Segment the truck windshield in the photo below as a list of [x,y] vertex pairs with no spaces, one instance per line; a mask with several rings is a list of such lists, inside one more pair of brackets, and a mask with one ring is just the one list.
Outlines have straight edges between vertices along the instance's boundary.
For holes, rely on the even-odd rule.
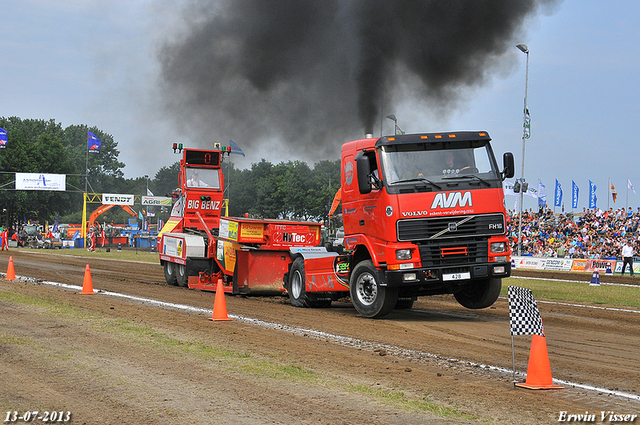
[[433,182],[440,182],[468,175],[469,177],[476,176],[483,180],[493,180],[498,179],[499,174],[496,168],[494,157],[487,143],[473,148],[467,144],[464,148],[451,145],[444,145],[431,146],[424,144],[408,144],[406,145],[396,145],[382,146],[380,154],[384,176],[387,184],[392,184],[422,180]]
[[220,189],[219,169],[196,168],[190,167],[186,168],[187,183],[187,187],[200,187],[212,189]]

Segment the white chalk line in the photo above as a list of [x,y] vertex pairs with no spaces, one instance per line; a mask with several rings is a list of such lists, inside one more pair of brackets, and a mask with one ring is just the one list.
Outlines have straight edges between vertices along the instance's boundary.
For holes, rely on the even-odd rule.
[[[423,362],[428,359],[451,365],[460,365],[470,368],[487,370],[510,376],[514,375],[512,370],[498,366],[484,364],[448,357],[443,357],[439,355],[416,350],[407,349],[385,344],[349,337],[331,334],[326,332],[292,326],[279,323],[265,321],[240,315],[228,314],[229,318],[259,327],[284,331],[298,336],[309,337],[343,346],[370,351],[383,350],[388,354],[404,358]],[[213,310],[181,304],[166,302],[148,298],[129,295],[110,291],[94,290],[95,294],[105,295],[113,297],[126,299],[169,309],[199,314],[212,315]],[[559,385],[578,388],[633,400],[640,401],[640,395],[633,394],[554,378],[553,382]],[[81,286],[49,281],[40,281],[33,278],[15,276],[22,281],[58,287],[77,292],[83,290]],[[571,306],[582,306],[576,304],[560,303],[555,304]],[[516,371],[517,376],[524,377],[524,373]]]

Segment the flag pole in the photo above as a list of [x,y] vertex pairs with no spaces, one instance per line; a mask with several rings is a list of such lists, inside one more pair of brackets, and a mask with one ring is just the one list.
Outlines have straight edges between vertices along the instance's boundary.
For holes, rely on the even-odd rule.
[[87,132],[87,142],[85,168],[85,189],[83,195],[83,208],[81,230],[81,235],[83,242],[83,249],[87,244],[86,238],[87,234],[86,229],[86,220],[87,216],[86,211],[88,179],[88,155],[89,151],[88,136]]
[[607,203],[607,210],[609,210],[610,206],[609,207],[609,202],[611,194],[611,179],[609,176],[608,183],[608,191],[609,195],[607,197],[608,202]]
[[513,382],[514,388],[516,387],[515,368],[515,361],[514,342],[513,333],[511,333],[511,342],[512,354],[513,376],[512,380]]
[[[627,184],[626,191],[625,208],[625,213],[627,213],[628,207],[628,196],[629,184]],[[629,183],[629,178],[628,181]]]

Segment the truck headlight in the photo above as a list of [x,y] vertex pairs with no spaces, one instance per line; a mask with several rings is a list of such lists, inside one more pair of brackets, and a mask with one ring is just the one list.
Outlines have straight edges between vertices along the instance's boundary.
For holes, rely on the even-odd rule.
[[411,249],[398,249],[400,250],[396,250],[396,259],[399,260],[408,260],[412,258],[411,251]]
[[491,253],[501,253],[506,252],[506,243],[504,242],[494,242],[490,244],[490,249]]

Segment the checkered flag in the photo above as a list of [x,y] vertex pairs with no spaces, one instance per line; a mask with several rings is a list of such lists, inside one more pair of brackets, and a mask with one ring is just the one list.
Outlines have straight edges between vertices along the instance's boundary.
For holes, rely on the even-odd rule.
[[510,317],[511,335],[539,335],[544,337],[544,331],[541,316],[531,290],[519,287],[508,286],[508,294]]

